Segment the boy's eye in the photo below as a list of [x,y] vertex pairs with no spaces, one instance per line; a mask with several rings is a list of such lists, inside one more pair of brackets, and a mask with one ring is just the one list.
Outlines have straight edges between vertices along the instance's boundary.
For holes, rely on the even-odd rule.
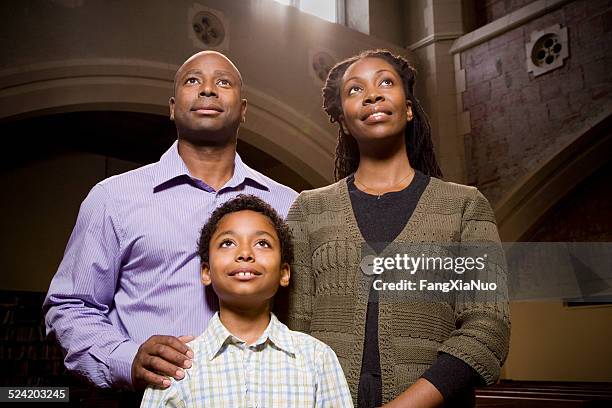
[[217,85],[223,87],[227,87],[231,86],[231,82],[229,80],[225,79],[220,79],[217,81]]
[[352,95],[360,91],[361,89],[360,87],[356,86],[351,86],[348,91],[348,95]]
[[266,240],[261,239],[263,240],[259,240],[256,242],[256,246],[265,247],[265,248],[269,248],[271,247],[270,243]]
[[219,246],[222,248],[225,248],[230,247],[234,245],[234,242],[232,240],[226,239],[221,242]]

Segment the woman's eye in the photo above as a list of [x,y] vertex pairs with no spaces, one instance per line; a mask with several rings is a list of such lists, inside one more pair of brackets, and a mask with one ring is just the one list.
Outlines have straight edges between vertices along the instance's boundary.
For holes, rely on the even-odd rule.
[[360,91],[362,89],[357,86],[353,86],[349,88],[348,95],[352,95]]
[[221,248],[225,248],[230,247],[234,245],[233,241],[229,240],[225,240],[221,242],[220,245]]
[[381,81],[381,85],[388,86],[389,86],[393,85],[393,81],[390,79],[385,79]]
[[256,245],[261,247],[270,248],[271,246],[269,242],[265,240],[260,240],[256,242]]
[[217,81],[217,85],[224,87],[228,87],[232,85],[231,84],[229,80],[224,79],[220,79]]

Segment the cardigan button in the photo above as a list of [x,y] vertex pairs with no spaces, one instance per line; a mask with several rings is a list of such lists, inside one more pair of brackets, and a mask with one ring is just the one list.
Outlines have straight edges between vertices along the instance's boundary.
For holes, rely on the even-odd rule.
[[375,256],[373,255],[366,255],[362,260],[360,264],[360,267],[363,273],[368,276],[374,275],[374,262]]

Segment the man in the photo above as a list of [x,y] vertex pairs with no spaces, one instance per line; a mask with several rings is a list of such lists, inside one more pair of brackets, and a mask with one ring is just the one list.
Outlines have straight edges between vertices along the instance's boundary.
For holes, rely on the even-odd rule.
[[170,117],[176,124],[178,139],[158,162],[97,183],[83,202],[63,259],[51,283],[43,308],[46,315],[47,334],[55,336],[66,354],[65,367],[100,387],[143,389],[149,384],[167,388],[171,382],[165,376],[184,378],[184,368],[190,367],[193,354],[185,344],[191,337],[175,337],[202,333],[216,308],[216,302],[203,291],[198,278],[200,268],[196,245],[200,227],[218,205],[240,194],[254,194],[270,204],[284,217],[297,194],[292,189],[279,184],[246,166],[236,153],[237,134],[241,123],[245,121],[247,101],[241,98],[242,77],[233,63],[221,53],[206,51],[192,55],[175,74],[174,96],[169,99]]

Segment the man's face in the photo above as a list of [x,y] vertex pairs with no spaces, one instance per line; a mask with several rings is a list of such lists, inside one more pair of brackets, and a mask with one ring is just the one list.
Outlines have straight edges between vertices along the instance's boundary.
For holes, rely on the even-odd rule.
[[219,222],[215,231],[210,240],[209,253],[209,263],[202,266],[202,282],[207,285],[211,283],[221,302],[229,303],[235,306],[259,305],[270,300],[275,294],[279,286],[287,286],[289,282],[289,264],[281,262],[281,248],[277,233],[271,221],[263,214],[249,210],[243,210],[225,215]]
[[246,100],[241,98],[241,80],[238,72],[228,59],[217,53],[199,53],[186,61],[177,73],[175,80],[175,96],[169,99],[170,119],[175,121],[179,137],[189,139],[194,142],[225,142],[230,138],[234,138],[241,123],[245,120],[246,110]]

